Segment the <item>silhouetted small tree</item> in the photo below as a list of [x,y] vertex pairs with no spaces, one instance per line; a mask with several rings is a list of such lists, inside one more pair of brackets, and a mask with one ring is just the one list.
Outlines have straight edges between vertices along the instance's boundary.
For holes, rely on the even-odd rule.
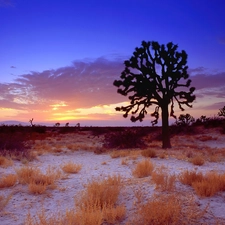
[[[183,106],[193,107],[189,104],[195,100],[193,93],[195,89],[193,86],[186,91],[183,89],[190,87],[191,81],[187,72],[187,55],[185,51],[178,52],[177,49],[179,47],[171,42],[166,45],[161,45],[157,42],[147,42],[143,41],[141,47],[135,49],[132,57],[124,62],[125,68],[120,77],[122,79],[114,81],[114,85],[118,88],[117,93],[128,97],[131,103],[127,106],[116,107],[116,111],[125,111],[124,117],[127,117],[130,112],[132,113],[131,120],[133,122],[143,120],[147,113],[147,108],[152,105],[156,105],[155,110],[151,115],[156,118],[152,123],[153,125],[157,124],[159,116],[159,109],[161,109],[162,115],[162,136],[163,148],[170,148],[171,146],[169,132],[169,106],[171,103],[170,112],[170,116],[175,117],[174,112],[174,103],[177,102],[179,107],[182,111],[184,110]],[[182,78],[184,83],[178,83]]]
[[224,117],[225,119],[225,105],[223,108],[219,109],[218,116]]
[[59,127],[60,125],[60,123],[58,122],[57,123],[56,122],[54,126],[56,127]]
[[176,122],[177,125],[180,126],[188,126],[192,125],[195,121],[194,117],[189,114],[180,114],[180,116],[179,116],[177,121]]

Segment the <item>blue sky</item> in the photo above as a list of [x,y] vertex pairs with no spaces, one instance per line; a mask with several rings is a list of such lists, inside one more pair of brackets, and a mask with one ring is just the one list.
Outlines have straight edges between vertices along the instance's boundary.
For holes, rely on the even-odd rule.
[[[179,46],[179,50],[185,50],[188,55],[188,63],[190,75],[195,76],[193,86],[200,87],[197,93],[196,105],[194,113],[197,117],[202,112],[212,115],[215,110],[225,105],[224,97],[225,73],[225,16],[224,12],[225,4],[224,0],[177,0],[171,1],[161,0],[157,1],[145,0],[85,0],[81,1],[67,0],[61,1],[45,0],[0,0],[0,17],[1,25],[0,30],[1,34],[0,43],[0,92],[1,106],[0,121],[12,119],[27,121],[31,117],[35,117],[37,121],[62,120],[59,114],[68,114],[67,120],[78,119],[82,120],[89,119],[99,121],[101,117],[107,121],[123,119],[121,115],[114,114],[112,107],[126,99],[116,93],[116,88],[112,86],[113,79],[118,79],[123,69],[123,61],[131,56],[135,47],[140,46],[142,40],[150,41],[155,40],[161,44],[165,44],[171,41]],[[78,85],[77,71],[82,72],[78,68],[88,68],[89,74],[79,77],[81,81],[78,92],[72,89]],[[56,86],[56,80],[50,79],[51,75],[59,76]],[[80,101],[90,101],[86,105]],[[67,71],[70,71],[70,76],[66,76]],[[60,117],[53,116],[52,111]],[[91,90],[90,97],[87,90]],[[58,105],[55,110],[53,105]],[[107,110],[100,107],[105,106]],[[76,110],[80,112],[79,117]],[[81,97],[78,93],[83,93]]]

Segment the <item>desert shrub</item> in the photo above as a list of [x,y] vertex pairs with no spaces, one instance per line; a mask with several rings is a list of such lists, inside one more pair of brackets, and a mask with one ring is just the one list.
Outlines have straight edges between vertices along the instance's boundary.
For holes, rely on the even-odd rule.
[[140,131],[140,134],[137,130],[133,129],[126,129],[126,130],[118,132],[112,132],[105,135],[104,142],[103,146],[107,148],[117,148],[121,149],[128,148],[141,148],[145,146],[143,139],[143,135]]
[[143,160],[137,164],[135,168],[132,172],[134,176],[139,178],[146,177],[151,175],[154,168],[154,166],[151,161],[150,161],[146,159],[144,160]]
[[27,146],[25,144],[26,139],[27,141],[27,136],[21,132],[12,132],[7,133],[0,133],[0,151],[3,152],[4,150],[17,151],[23,151],[25,150]]
[[29,129],[25,127],[19,126],[0,126],[0,155],[3,156],[7,156],[12,157],[19,160],[25,158],[29,160],[29,161],[33,159],[33,157],[29,149],[31,148],[31,143],[28,142],[28,141],[30,134]]
[[144,150],[141,152],[142,156],[146,157],[155,158],[156,156],[156,151],[153,149],[147,149],[145,150]]

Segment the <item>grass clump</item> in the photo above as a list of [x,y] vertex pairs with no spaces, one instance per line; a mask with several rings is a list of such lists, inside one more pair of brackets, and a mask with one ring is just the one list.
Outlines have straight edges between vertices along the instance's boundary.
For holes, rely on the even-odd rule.
[[152,179],[155,184],[156,184],[156,188],[161,190],[164,191],[173,191],[175,188],[175,184],[176,176],[174,175],[168,175],[163,169],[159,169],[157,172],[156,170],[152,172]]
[[90,225],[115,224],[119,224],[119,222],[123,220],[126,212],[125,206],[116,204],[121,187],[121,176],[109,176],[107,179],[101,180],[98,179],[87,184],[86,189],[75,200],[76,205],[76,209],[66,210],[65,215],[63,215],[60,211],[56,216],[48,217],[43,209],[39,212],[38,212],[36,217],[32,218],[28,213],[25,224],[28,225],[60,225],[64,224],[73,225]]
[[154,166],[150,160],[144,159],[146,160],[143,160],[137,164],[135,168],[132,172],[135,177],[141,178],[146,177],[151,175],[154,168]]
[[194,164],[192,165],[202,166],[205,162],[204,158],[202,156],[198,155],[196,156],[193,157],[193,159],[192,157],[190,161]]
[[181,183],[187,185],[192,186],[192,183],[195,182],[199,182],[203,180],[203,174],[201,172],[191,171],[185,170],[187,171],[182,172],[179,176],[179,179]]
[[149,224],[153,225],[170,224],[178,225],[185,224],[198,224],[199,219],[205,214],[205,210],[200,210],[194,200],[191,196],[179,196],[176,194],[161,194],[159,195],[155,195],[145,203],[141,204],[139,206],[132,223],[130,224],[138,224],[136,225]]
[[66,163],[61,167],[64,172],[69,173],[78,173],[81,169],[82,166],[80,164],[76,164],[72,162],[67,162],[69,163]]
[[154,195],[148,200],[139,204],[135,212],[134,211],[135,217],[131,220],[130,224],[140,225],[145,224],[153,225],[170,224],[178,225],[195,224],[199,224],[199,219],[203,217],[206,211],[205,209],[201,210],[196,203],[193,196],[188,195],[188,196],[184,195],[174,194],[166,194],[162,193],[159,195]]
[[225,191],[225,174],[219,174],[215,172],[208,172],[201,181],[197,181],[192,183],[192,185],[198,195],[202,197],[209,197],[214,196],[217,192],[224,191]]
[[141,152],[142,156],[146,157],[155,158],[156,156],[156,151],[153,149],[147,149],[145,150],[144,150]]
[[7,205],[10,200],[12,196],[12,194],[8,195],[7,197],[0,195],[0,211]]
[[25,166],[21,168],[16,170],[16,172],[18,177],[19,183],[23,184],[27,184],[28,186],[29,191],[34,194],[40,194],[44,193],[47,187],[54,188],[55,186],[55,182],[56,180],[61,178],[61,172],[58,170],[54,170],[53,168],[49,167],[46,172],[46,174],[43,174],[38,168],[34,167]]
[[121,177],[119,176],[108,176],[108,178],[102,181],[97,180],[93,181],[87,185],[86,189],[82,194],[81,198],[77,200],[77,205],[80,209],[84,209],[89,207],[91,205],[96,205],[96,204],[102,209],[105,205],[110,206],[114,206],[116,202],[117,201],[121,186]]
[[6,168],[13,165],[13,161],[11,159],[7,159],[5,156],[1,156],[0,154],[0,167]]
[[17,180],[17,176],[14,174],[11,174],[3,176],[0,180],[0,188],[4,188],[14,186],[16,184]]
[[225,174],[219,174],[215,172],[211,172],[207,173],[204,175],[201,173],[196,173],[194,170],[193,172],[185,171],[180,175],[179,179],[181,182],[181,183],[192,186],[198,195],[202,197],[209,197],[213,196],[217,193],[221,191],[225,191]]

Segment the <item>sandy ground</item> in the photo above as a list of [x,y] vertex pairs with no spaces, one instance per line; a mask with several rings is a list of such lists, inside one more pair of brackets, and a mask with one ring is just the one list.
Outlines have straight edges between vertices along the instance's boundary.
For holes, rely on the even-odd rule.
[[[53,190],[47,190],[46,194],[38,195],[30,194],[26,185],[17,184],[13,187],[0,189],[0,195],[7,196],[12,193],[12,197],[6,206],[0,212],[0,225],[7,225],[12,224],[19,225],[23,225],[28,212],[34,217],[42,208],[51,215],[57,214],[58,211],[63,212],[74,207],[74,198],[84,189],[84,185],[95,179],[103,179],[109,175],[119,174],[122,178],[124,184],[119,199],[119,203],[125,204],[127,212],[126,219],[120,224],[125,224],[128,218],[133,214],[135,207],[135,191],[140,190],[144,193],[146,198],[150,198],[154,192],[157,192],[154,185],[150,183],[151,177],[143,178],[136,178],[132,175],[132,171],[137,163],[144,158],[143,156],[133,157],[127,157],[127,164],[122,166],[121,162],[122,158],[112,158],[109,153],[105,153],[99,155],[89,151],[81,150],[72,152],[65,148],[64,151],[57,154],[48,153],[38,156],[37,159],[29,163],[29,166],[36,166],[44,172],[50,166],[59,170],[61,165],[70,161],[82,165],[82,169],[76,174],[69,174],[65,179],[57,180],[57,188]],[[195,201],[202,209],[209,205],[203,221],[207,224],[211,224],[214,218],[218,218],[222,219],[225,225],[225,193],[219,193],[212,197],[206,198],[201,198],[194,194],[193,188],[182,184],[177,181],[176,186],[177,192],[181,191],[195,196]],[[156,169],[163,165],[169,174],[178,174],[185,170],[195,170],[205,173],[209,171],[217,171],[220,173],[225,173],[225,162],[207,162],[201,166],[195,166],[190,162],[183,160],[179,160],[169,155],[166,159],[154,158],[150,159],[154,164]],[[218,147],[218,148],[225,147],[225,136],[220,139],[207,141],[203,143],[199,142],[200,149],[204,150],[203,146]],[[15,169],[25,166],[20,161],[15,161],[13,166],[6,168],[0,168],[0,176],[15,173]]]

